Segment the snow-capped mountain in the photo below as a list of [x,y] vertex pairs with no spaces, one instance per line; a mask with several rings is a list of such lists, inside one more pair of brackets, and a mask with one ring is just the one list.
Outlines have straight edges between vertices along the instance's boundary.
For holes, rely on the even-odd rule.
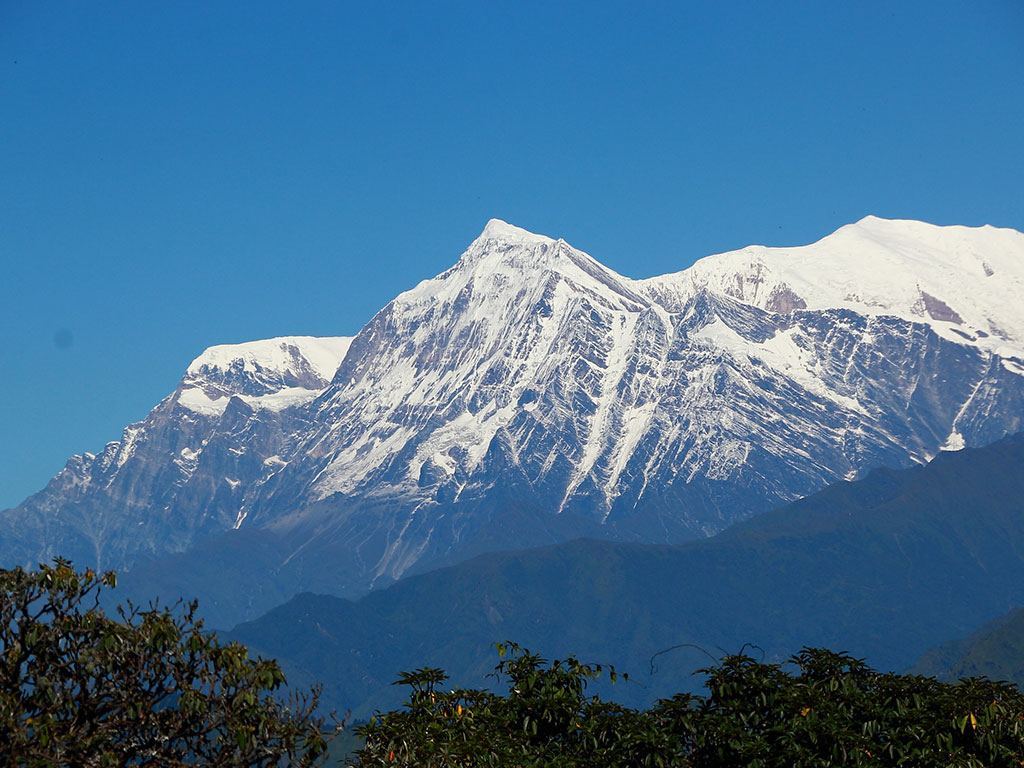
[[324,587],[323,564],[345,562],[325,584],[339,593],[361,590],[418,568],[482,551],[592,535],[665,543],[711,534],[733,522],[879,466],[926,462],[940,450],[987,443],[1022,428],[1024,377],[1024,234],[1007,229],[948,227],[868,217],[806,247],[752,248],[705,258],[683,272],[638,281],[621,276],[565,243],[492,220],[451,269],[395,298],[352,339],[289,339],[211,348],[191,365],[177,390],[98,456],[76,456],[45,490],[4,515],[3,555],[9,563],[65,552],[113,566],[130,565],[142,553],[177,552],[232,529],[259,530],[276,542],[268,561],[278,579]]
[[237,397],[254,409],[277,411],[306,403],[315,398],[331,379],[351,343],[351,337],[314,338],[310,337],[281,337],[255,342],[211,347],[189,365],[177,395],[177,401],[189,410],[206,415],[223,415],[232,397]]
[[326,386],[351,342],[350,338],[284,337],[242,344],[213,346],[191,363],[176,390],[155,407],[144,421],[126,427],[120,441],[110,443],[100,452],[73,456],[45,488],[0,518],[0,548],[5,564],[34,565],[60,555],[97,567],[124,568],[141,556],[183,551],[197,541],[240,526],[263,481],[285,464],[279,454],[289,454],[298,435],[307,427],[300,410]]
[[1024,312],[1020,233],[1015,230],[956,226],[938,227],[918,221],[892,221],[870,216],[836,232],[813,245],[794,248],[752,247],[703,259],[684,272],[643,281],[662,296],[687,295],[699,285],[769,311],[784,313],[797,309],[818,310],[844,308],[869,316],[886,315],[929,324],[940,336],[955,341],[965,339],[1004,356],[1019,356],[1024,335]]

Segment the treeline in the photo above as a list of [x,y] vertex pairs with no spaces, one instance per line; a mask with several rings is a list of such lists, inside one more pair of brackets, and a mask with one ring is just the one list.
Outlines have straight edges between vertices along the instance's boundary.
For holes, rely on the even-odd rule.
[[648,766],[779,768],[831,766],[971,766],[995,768],[1024,766],[1024,696],[1014,686],[978,678],[951,685],[921,676],[879,673],[849,655],[808,647],[784,664],[767,664],[743,654],[726,657],[705,671],[707,696],[679,694],[644,711],[625,708],[586,693],[588,681],[609,670],[571,658],[547,662],[513,644],[498,645],[502,658],[495,671],[508,690],[503,694],[474,689],[443,691],[446,676],[440,669],[424,668],[402,675],[398,682],[411,688],[405,708],[378,716],[357,730],[366,740],[354,763],[361,768],[381,766],[464,766],[625,767]]

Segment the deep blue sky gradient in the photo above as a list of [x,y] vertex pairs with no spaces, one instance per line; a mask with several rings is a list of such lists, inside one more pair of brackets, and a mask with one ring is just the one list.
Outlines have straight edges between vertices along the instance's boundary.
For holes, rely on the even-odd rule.
[[813,241],[865,215],[1024,228],[1024,5],[1016,0],[963,2],[467,3],[330,2],[272,3],[0,2],[0,342],[0,509],[41,488],[73,452],[97,451],[173,389],[189,361],[209,345],[289,334],[352,335],[395,294],[449,267],[491,216],[569,241],[625,275],[643,277],[684,268],[701,256],[750,244],[795,245]]

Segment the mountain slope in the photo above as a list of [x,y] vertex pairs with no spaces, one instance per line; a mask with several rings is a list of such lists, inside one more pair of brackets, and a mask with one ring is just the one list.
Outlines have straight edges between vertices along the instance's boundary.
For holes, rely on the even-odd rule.
[[944,454],[925,467],[876,471],[856,482],[841,482],[796,503],[734,527],[712,539],[669,547],[583,540],[522,552],[498,553],[404,580],[353,602],[329,596],[303,595],[230,633],[255,650],[282,658],[294,673],[324,679],[329,703],[364,713],[396,703],[389,683],[398,671],[429,665],[448,669],[455,685],[479,684],[493,663],[492,641],[515,640],[549,657],[564,658],[569,652],[629,672],[634,682],[614,691],[617,700],[638,704],[698,684],[688,674],[709,659],[688,643],[714,653],[738,651],[745,643],[754,643],[770,660],[780,660],[807,643],[848,651],[883,669],[904,669],[930,645],[981,624],[1024,600],[1024,472],[1024,435],[983,448]]
[[[942,448],[984,445],[1024,426],[1024,327],[1019,300],[1024,284],[1024,234],[987,227],[975,229],[867,219],[811,245],[792,249],[753,249],[706,258],[683,273],[638,281],[618,275],[568,244],[492,220],[451,269],[395,298],[352,340],[284,342],[255,342],[244,351],[211,351],[191,366],[178,390],[99,458],[76,457],[48,489],[0,517],[0,541],[5,562],[31,562],[61,552],[95,564],[166,574],[164,594],[184,575],[197,580],[203,569],[259,569],[257,581],[237,579],[217,600],[250,606],[238,618],[268,606],[255,597],[316,588],[350,596],[418,570],[487,551],[591,536],[629,541],[672,543],[710,535],[735,522],[881,465],[904,466],[929,460]],[[238,545],[260,540],[261,558],[249,559]],[[178,565],[145,562],[170,552]]]
[[1024,609],[1018,609],[991,622],[976,632],[966,637],[946,642],[928,650],[917,662],[913,672],[952,681],[965,677],[984,676],[994,680],[1002,680],[1015,683],[1019,687],[1024,688]]

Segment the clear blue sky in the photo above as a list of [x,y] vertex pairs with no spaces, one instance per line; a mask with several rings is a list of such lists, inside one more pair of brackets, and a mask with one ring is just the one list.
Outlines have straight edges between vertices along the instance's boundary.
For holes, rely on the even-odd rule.
[[335,2],[0,2],[0,326],[4,362],[0,382],[0,509],[41,488],[72,453],[99,450],[174,388],[188,362],[208,345],[290,334],[352,335],[395,294],[449,267],[491,216],[567,240],[625,275],[641,277],[684,268],[701,256],[751,244],[805,244],[867,214],[1024,229],[1024,8],[1018,0],[958,2],[457,3]]

